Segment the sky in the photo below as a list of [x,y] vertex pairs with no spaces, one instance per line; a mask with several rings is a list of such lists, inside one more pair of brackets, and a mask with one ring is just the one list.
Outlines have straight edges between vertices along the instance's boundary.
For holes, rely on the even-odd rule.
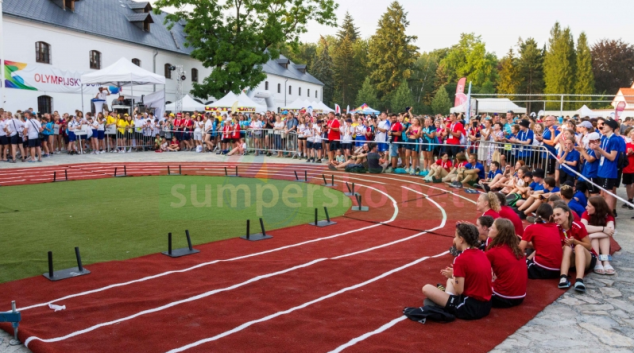
[[[441,48],[449,47],[458,42],[461,33],[474,33],[481,36],[488,50],[500,57],[504,56],[512,46],[515,50],[519,38],[533,37],[541,46],[547,42],[550,30],[557,20],[564,27],[570,27],[576,42],[580,32],[586,32],[590,46],[601,39],[621,39],[628,43],[634,44],[634,1],[630,0],[532,0],[528,1],[508,0],[463,0],[441,1],[417,0],[400,0],[401,4],[408,13],[409,26],[406,34],[419,36],[414,44],[418,46],[420,52],[426,52]],[[379,19],[385,12],[392,0],[346,0],[338,1],[339,7],[336,12],[338,21],[342,20],[347,10],[350,13],[363,38],[368,38],[375,33]],[[320,35],[330,35],[337,33],[337,28],[324,26],[314,22],[307,24],[308,32],[301,36],[302,42],[317,42]]]

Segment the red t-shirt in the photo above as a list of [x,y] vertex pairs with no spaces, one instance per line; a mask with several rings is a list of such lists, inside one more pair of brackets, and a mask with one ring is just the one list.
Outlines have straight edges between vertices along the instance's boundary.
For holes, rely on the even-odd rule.
[[182,126],[186,128],[186,129],[183,130],[190,131],[191,131],[194,124],[194,121],[190,119],[191,120],[189,120],[186,119],[182,121]]
[[240,139],[240,125],[236,123],[231,127],[232,131],[232,139]]
[[227,139],[230,138],[231,138],[231,130],[232,128],[229,123],[226,123],[223,127],[223,138]]
[[[613,216],[608,214],[607,216],[606,214],[606,225],[611,221],[615,224],[615,220]],[[586,211],[582,214],[581,218],[587,220],[589,225],[590,219],[589,215],[587,211]],[[597,226],[599,225],[594,225]]]
[[493,293],[500,297],[508,299],[517,299],[526,297],[527,278],[528,280],[526,261],[524,255],[518,260],[514,255],[511,249],[507,244],[502,246],[497,246],[486,251],[486,255],[490,262],[492,269],[495,274],[496,278],[493,282]]
[[[628,155],[628,158],[629,162],[628,166],[623,169],[623,173],[627,174],[631,174],[634,173],[634,154],[630,154],[632,155]],[[628,149],[634,149],[634,143],[626,143],[626,152],[627,150]]]
[[514,225],[516,234],[520,236],[521,237],[524,233],[524,227],[522,221],[519,216],[515,213],[511,207],[507,206],[501,206],[501,208],[499,214],[501,218],[505,218],[510,220],[513,224]]
[[481,215],[484,216],[491,216],[494,220],[500,217],[500,214],[491,209],[488,210]]
[[464,277],[464,288],[463,295],[473,298],[480,301],[490,301],[492,293],[491,285],[492,281],[491,265],[484,252],[478,249],[467,249],[454,259],[453,270],[454,277]]
[[457,132],[461,132],[463,136],[464,134],[465,136],[465,131],[463,126],[461,122],[457,122],[455,123],[451,123],[447,124],[447,128],[448,132],[446,143],[449,145],[456,145],[460,144],[460,138],[458,137],[452,137],[451,132],[455,133]]
[[451,160],[448,160],[443,162],[442,159],[437,159],[439,160],[436,160],[435,164],[442,167],[447,171],[449,172],[452,166],[452,164]]
[[573,211],[574,212],[571,212],[573,216],[574,222],[578,222],[581,223],[581,219],[577,213]]
[[178,131],[181,126],[181,125],[183,121],[182,119],[175,119],[174,122],[174,126],[176,131]]
[[341,127],[339,121],[335,118],[336,119],[329,120],[327,124],[329,128],[328,133],[328,139],[329,141],[333,141],[340,140],[340,131],[333,131],[332,128],[337,128]]
[[[390,130],[390,131],[395,132],[401,132],[403,131],[403,127],[401,123],[397,121],[395,123],[391,125]],[[392,135],[392,140],[393,142],[397,142],[402,141],[402,136],[400,135]]]
[[531,224],[525,228],[522,240],[533,243],[535,251],[534,263],[539,266],[548,270],[556,271],[560,270],[563,255],[558,226],[553,223],[548,223],[544,224]]
[[[564,246],[565,244],[564,242],[566,239],[573,238],[580,241],[589,235],[588,234],[584,224],[575,221],[572,225],[569,230],[566,231],[559,227],[559,231],[561,240],[561,245]],[[591,252],[596,254],[593,248]]]

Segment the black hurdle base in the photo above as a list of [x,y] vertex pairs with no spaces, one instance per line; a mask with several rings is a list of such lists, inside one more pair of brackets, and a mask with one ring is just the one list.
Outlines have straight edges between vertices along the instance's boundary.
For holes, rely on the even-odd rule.
[[304,180],[300,180],[298,176],[297,171],[294,171],[295,177],[295,182],[302,183],[308,182],[307,177],[307,173],[305,170],[305,178]]
[[323,227],[330,226],[336,224],[336,222],[331,221],[326,207],[324,207],[325,214],[326,216],[326,220],[319,221],[318,218],[318,210],[319,209],[315,208],[315,221],[308,224],[310,225],[319,227]]
[[48,265],[49,269],[48,272],[43,274],[44,277],[52,281],[57,281],[61,280],[80,276],[90,274],[91,272],[83,267],[80,254],[78,247],[75,247],[75,251],[78,265],[79,266],[71,268],[62,270],[54,271],[53,266],[53,258],[52,251],[48,251]]
[[66,169],[65,168],[64,173],[65,178],[61,180],[59,180],[57,179],[57,175],[56,171],[54,171],[53,180],[53,182],[61,182],[68,181],[68,173]]
[[179,165],[178,172],[179,173],[172,173],[170,169],[170,166],[167,166],[168,176],[178,176],[182,175],[181,166],[182,165]]
[[193,248],[188,230],[186,230],[186,236],[188,244],[187,248],[172,249],[172,233],[168,233],[168,251],[161,253],[167,256],[174,258],[195,254],[201,252],[198,250]]
[[274,237],[270,236],[272,235],[266,234],[263,223],[263,219],[261,217],[259,220],[260,222],[262,233],[252,234],[250,234],[250,220],[247,220],[247,224],[246,235],[239,238],[249,241],[256,241],[270,239]]
[[323,177],[324,185],[322,186],[329,187],[334,187],[336,186],[334,182],[334,175],[331,175],[331,182],[329,185],[323,173],[322,175],[322,179]]
[[128,177],[127,174],[127,169],[125,165],[124,166],[124,174],[118,174],[117,172],[118,168],[116,166],[114,172],[114,177]]
[[358,211],[365,212],[369,211],[369,207],[365,206],[362,206],[362,197],[359,195],[356,196],[356,197],[358,205],[351,208],[352,211]]
[[355,197],[359,195],[359,193],[357,193],[354,191],[355,187],[355,183],[352,183],[352,188],[350,188],[350,186],[347,181],[346,184],[346,186],[348,190],[349,191],[343,194],[346,196],[353,196]]
[[239,177],[238,172],[238,166],[236,166],[235,169],[235,175],[229,175],[228,172],[227,167],[224,167],[225,172],[225,176],[228,177]]

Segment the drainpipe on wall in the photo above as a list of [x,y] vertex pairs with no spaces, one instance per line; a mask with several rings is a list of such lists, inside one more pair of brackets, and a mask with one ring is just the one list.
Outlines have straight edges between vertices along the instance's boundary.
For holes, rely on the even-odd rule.
[[285,82],[285,88],[284,92],[286,93],[284,93],[285,99],[284,108],[285,108],[287,104],[286,100],[287,94],[288,89],[287,91],[287,83],[288,79],[286,79]]
[[[156,58],[158,54],[158,50],[154,50],[153,61],[153,73],[157,74],[156,73]],[[154,84],[153,87],[153,92],[156,92],[156,84]]]

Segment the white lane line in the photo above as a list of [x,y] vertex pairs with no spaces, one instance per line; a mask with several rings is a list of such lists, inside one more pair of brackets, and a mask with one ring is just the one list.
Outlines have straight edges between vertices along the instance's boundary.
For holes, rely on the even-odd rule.
[[217,340],[243,330],[255,324],[267,321],[283,315],[285,315],[336,296],[362,287],[372,283],[420,263],[430,258],[434,258],[442,256],[450,252],[446,251],[431,257],[427,256],[386,272],[380,275],[363,282],[342,289],[338,291],[334,292],[292,308],[269,315],[259,319],[250,321],[243,324],[232,329],[211,337],[203,339],[169,351],[167,353],[175,353],[184,351],[198,346],[202,344]]
[[36,304],[18,309],[18,311],[23,311],[39,307],[43,307],[56,302],[69,299],[96,293],[112,289],[150,280],[177,273],[183,273],[220,262],[226,262],[240,260],[267,254],[292,248],[301,246],[312,243],[335,238],[370,229],[393,222],[397,217],[399,210],[396,200],[388,194],[378,189],[362,184],[355,184],[360,186],[372,189],[387,196],[392,202],[394,208],[394,212],[392,216],[389,220],[368,226],[325,237],[310,240],[298,243],[250,254],[240,256],[228,259],[216,260],[211,261],[195,265],[185,269],[168,271],[153,275],[125,282],[113,284],[99,288],[69,295],[43,303]]
[[400,322],[408,318],[404,316],[401,316],[385,324],[373,331],[364,334],[351,340],[345,344],[340,346],[329,352],[330,353],[338,353],[351,346],[372,336],[383,332]]
[[121,322],[130,320],[140,316],[160,311],[182,304],[205,298],[221,292],[229,291],[257,281],[283,274],[299,269],[311,266],[312,265],[326,260],[326,258],[322,258],[307,263],[279,271],[255,277],[243,282],[227,287],[213,290],[194,296],[158,307],[142,311],[126,317],[92,326],[82,330],[76,331],[64,336],[50,339],[44,339],[34,336],[29,337],[25,342],[26,347],[34,340],[38,340],[47,343],[62,341],[72,337],[90,332],[102,327],[113,325]]
[[[436,202],[432,198],[427,198],[427,200],[434,204],[442,213],[442,220],[439,226],[420,233],[388,243],[351,253],[332,258],[337,259],[352,256],[363,253],[375,250],[381,248],[389,246],[402,242],[410,240],[432,231],[443,228],[446,224],[447,216],[445,210]],[[428,197],[428,195],[418,191],[402,186],[404,188],[426,197]]]
[[412,181],[386,177],[376,176],[373,177],[384,179],[394,180],[402,182],[406,181],[412,184],[423,186],[434,189],[446,192],[450,194],[452,194],[465,200],[474,204],[477,202],[449,190],[433,186],[423,183],[419,183]]

